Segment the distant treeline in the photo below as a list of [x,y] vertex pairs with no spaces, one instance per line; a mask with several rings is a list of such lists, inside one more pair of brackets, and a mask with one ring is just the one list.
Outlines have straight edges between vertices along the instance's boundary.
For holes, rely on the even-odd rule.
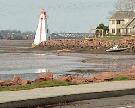
[[[18,30],[0,30],[0,39],[15,40],[33,40],[35,36],[35,32],[30,32],[32,31],[26,32],[22,32]],[[85,34],[79,33],[52,33],[48,35],[49,37],[49,39],[78,39],[86,37],[87,37],[91,34],[83,33]]]
[[30,40],[34,38],[35,33],[33,32],[22,32],[18,30],[0,30],[0,39],[14,40]]

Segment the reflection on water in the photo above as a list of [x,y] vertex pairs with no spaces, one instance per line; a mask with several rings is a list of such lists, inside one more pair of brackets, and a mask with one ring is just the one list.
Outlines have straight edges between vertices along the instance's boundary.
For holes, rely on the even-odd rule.
[[38,69],[38,70],[33,73],[39,73],[50,72],[46,69]]
[[[0,54],[0,78],[10,78],[11,76],[11,74],[21,74],[23,78],[27,79],[32,79],[36,77],[38,73],[50,71],[57,75],[66,74],[68,74],[70,70],[71,72],[77,72],[75,71],[71,71],[72,70],[83,69],[90,70],[89,73],[104,71],[124,71],[131,67],[131,66],[135,64],[135,56],[133,55],[116,55],[98,54],[81,54],[75,53],[69,54],[71,53],[65,53],[58,55],[54,53],[37,54],[33,53],[16,53],[18,54],[12,53],[7,53],[3,54]],[[84,60],[86,60],[86,62],[81,62]]]

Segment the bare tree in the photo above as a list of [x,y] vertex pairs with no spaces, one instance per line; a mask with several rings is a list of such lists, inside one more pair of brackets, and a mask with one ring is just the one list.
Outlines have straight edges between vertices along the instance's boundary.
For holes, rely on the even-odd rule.
[[135,9],[135,0],[117,0],[117,1],[115,6],[116,10],[121,11],[134,11]]
[[117,0],[116,4],[115,5],[116,10],[121,11],[123,10],[123,0]]

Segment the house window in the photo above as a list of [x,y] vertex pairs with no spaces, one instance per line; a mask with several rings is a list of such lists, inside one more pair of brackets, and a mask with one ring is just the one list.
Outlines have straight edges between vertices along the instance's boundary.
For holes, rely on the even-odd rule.
[[120,34],[121,33],[121,29],[117,29],[117,33]]
[[115,33],[115,29],[112,29],[112,33]]
[[128,33],[131,33],[131,29],[128,29]]
[[112,24],[115,24],[115,20],[112,20]]
[[119,20],[117,20],[117,24],[120,24],[122,22]]

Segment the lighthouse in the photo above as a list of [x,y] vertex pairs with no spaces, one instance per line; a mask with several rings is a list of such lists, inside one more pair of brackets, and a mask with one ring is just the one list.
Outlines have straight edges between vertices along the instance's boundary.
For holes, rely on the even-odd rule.
[[47,22],[47,15],[44,9],[42,9],[40,13],[40,15],[38,25],[36,32],[35,38],[33,43],[32,46],[34,47],[40,45],[44,45],[44,44],[47,40],[48,31]]

